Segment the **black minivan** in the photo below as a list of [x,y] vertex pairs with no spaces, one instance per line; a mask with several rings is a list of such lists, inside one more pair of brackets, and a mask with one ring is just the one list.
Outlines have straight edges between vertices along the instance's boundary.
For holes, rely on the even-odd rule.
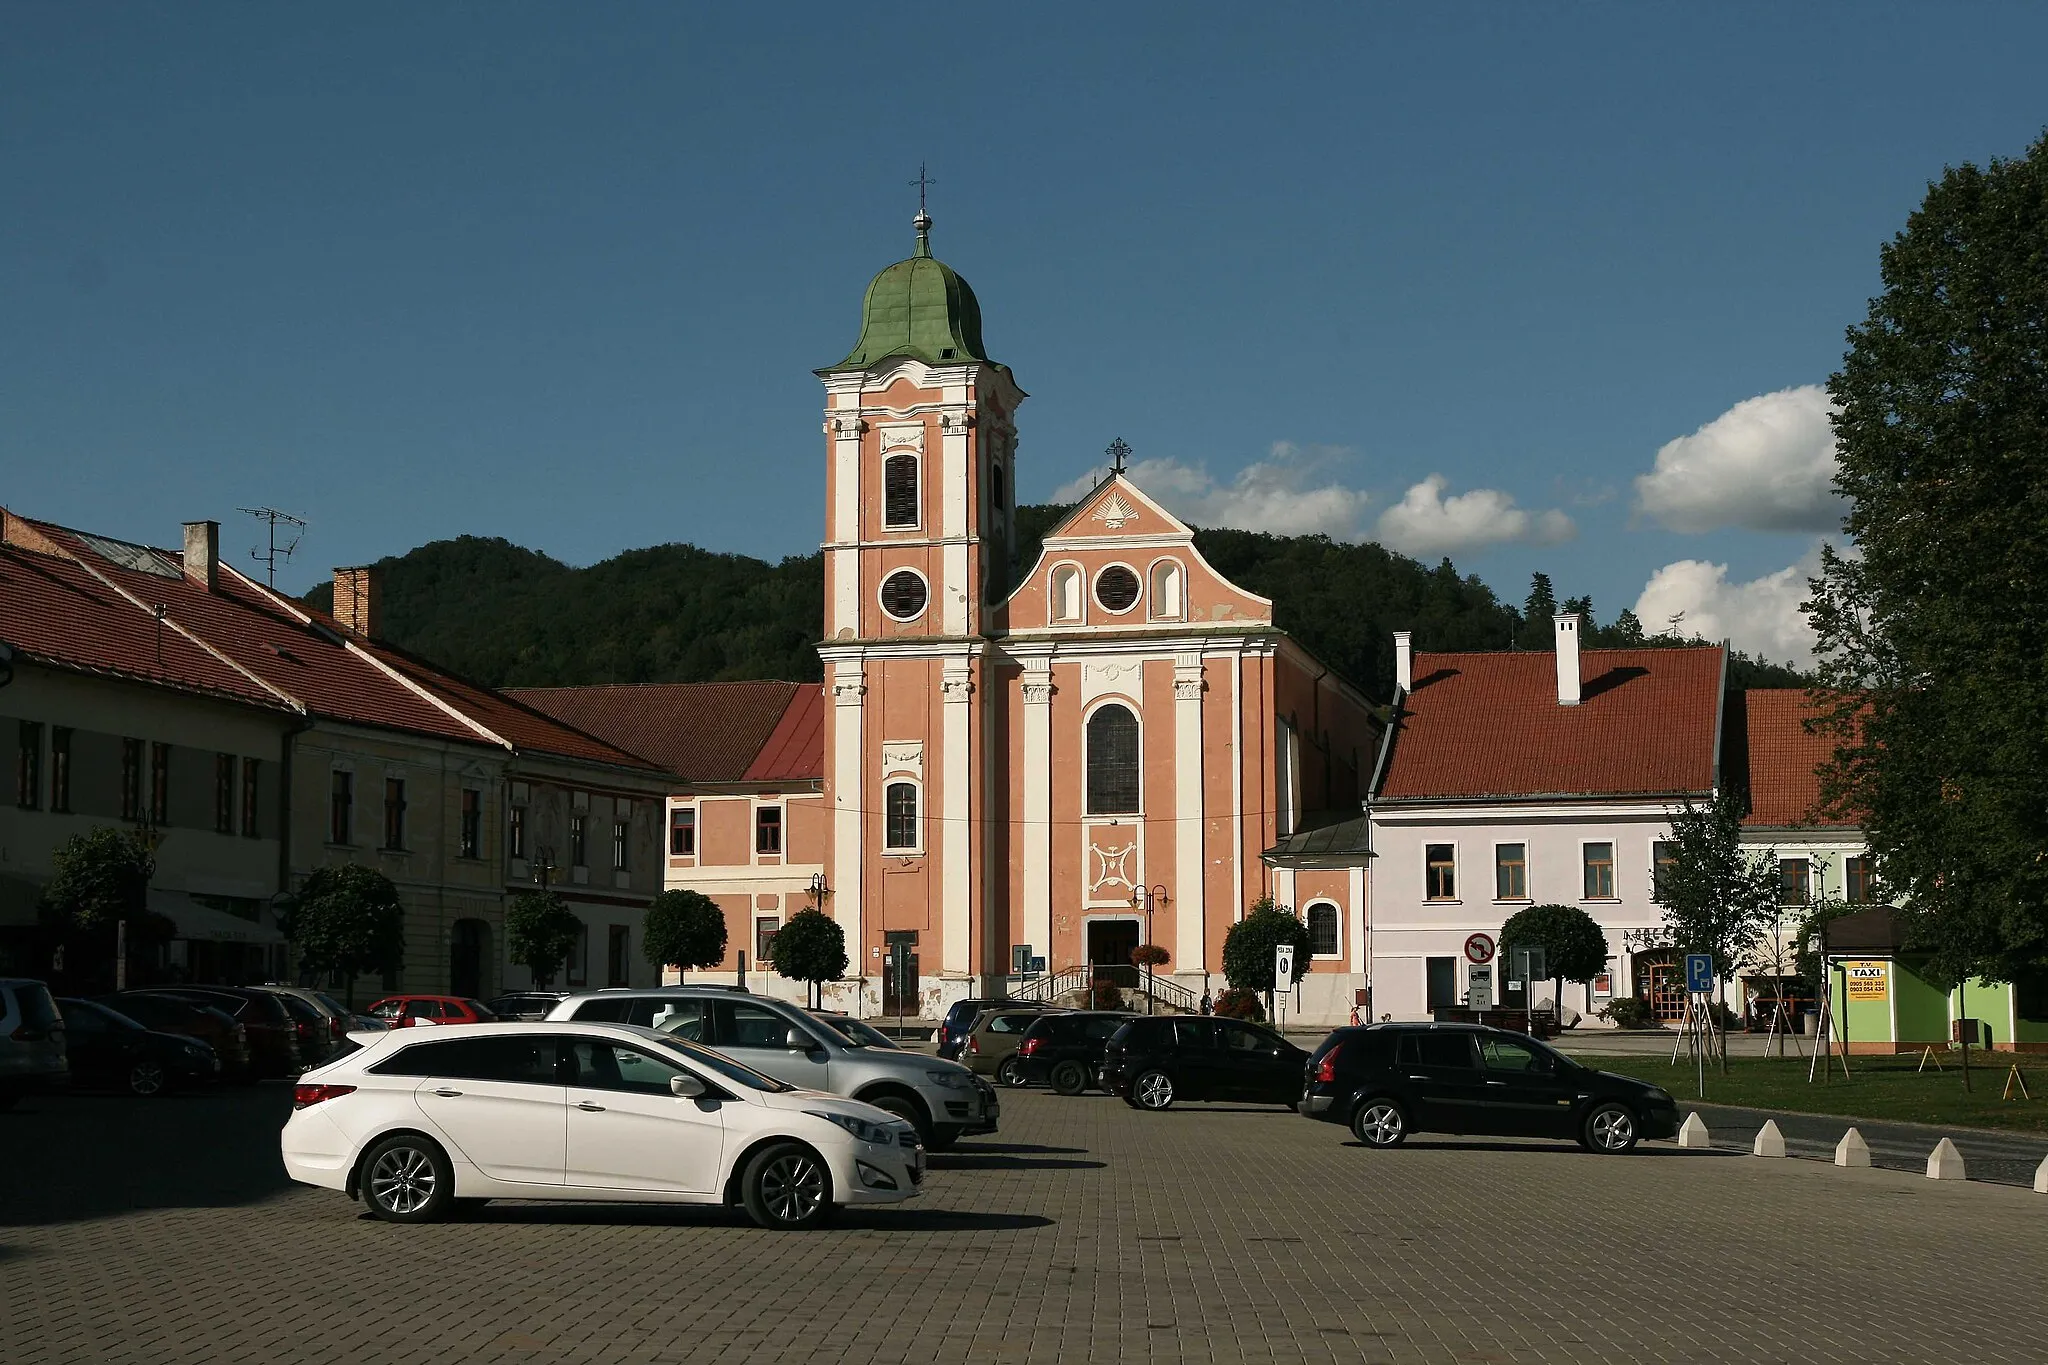
[[1101,1079],[1103,1088],[1138,1109],[1163,1111],[1179,1100],[1230,1100],[1294,1106],[1307,1053],[1268,1029],[1234,1019],[1181,1015],[1136,1018],[1116,1032],[1105,1047]]
[[1526,1035],[1475,1025],[1376,1024],[1334,1030],[1309,1058],[1299,1110],[1309,1117],[1346,1124],[1364,1146],[1396,1147],[1412,1132],[1575,1139],[1594,1153],[1626,1153],[1642,1138],[1669,1138],[1680,1124],[1675,1101],[1667,1091],[1650,1083],[1585,1067]]

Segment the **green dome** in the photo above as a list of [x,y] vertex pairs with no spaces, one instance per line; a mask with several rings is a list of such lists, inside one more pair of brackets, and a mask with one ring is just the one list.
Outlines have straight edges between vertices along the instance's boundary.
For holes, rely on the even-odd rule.
[[933,365],[988,362],[982,342],[980,306],[970,286],[956,272],[931,256],[928,238],[930,218],[921,213],[917,220],[918,236],[915,254],[884,269],[872,281],[865,294],[861,335],[849,356],[825,372],[865,368],[892,356],[909,356]]

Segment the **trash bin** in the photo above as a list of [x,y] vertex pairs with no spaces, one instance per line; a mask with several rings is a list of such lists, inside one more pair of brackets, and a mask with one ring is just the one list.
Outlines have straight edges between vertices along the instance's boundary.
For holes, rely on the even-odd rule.
[[1816,1009],[1802,1010],[1798,1016],[1797,1028],[1799,1033],[1809,1036],[1817,1034],[1818,1029],[1819,1011]]

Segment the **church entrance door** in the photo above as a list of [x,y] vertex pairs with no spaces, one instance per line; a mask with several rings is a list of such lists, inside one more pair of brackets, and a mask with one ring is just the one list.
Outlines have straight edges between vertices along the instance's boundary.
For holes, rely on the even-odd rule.
[[1140,923],[1135,919],[1091,920],[1086,927],[1086,944],[1091,980],[1109,980],[1121,988],[1132,989],[1138,985],[1139,969],[1130,961],[1130,955],[1140,944]]

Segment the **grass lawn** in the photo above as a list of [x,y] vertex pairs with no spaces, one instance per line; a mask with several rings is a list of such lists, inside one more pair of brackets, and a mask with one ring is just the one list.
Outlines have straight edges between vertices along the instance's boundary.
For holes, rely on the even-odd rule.
[[[1959,1052],[1935,1052],[1945,1070],[1916,1073],[1919,1056],[1850,1056],[1851,1079],[1843,1081],[1838,1063],[1829,1083],[1808,1082],[1808,1059],[1733,1057],[1725,1077],[1711,1059],[1707,1065],[1705,1102],[1858,1118],[2048,1132],[2048,1056],[1981,1053],[1972,1049],[1971,1091],[1964,1091]],[[1674,1067],[1666,1056],[1583,1056],[1575,1058],[1588,1066],[1644,1079],[1663,1086],[1683,1102],[1697,1097],[1696,1073],[1689,1057]],[[2000,1100],[2009,1069],[2017,1061],[2034,1099]]]

